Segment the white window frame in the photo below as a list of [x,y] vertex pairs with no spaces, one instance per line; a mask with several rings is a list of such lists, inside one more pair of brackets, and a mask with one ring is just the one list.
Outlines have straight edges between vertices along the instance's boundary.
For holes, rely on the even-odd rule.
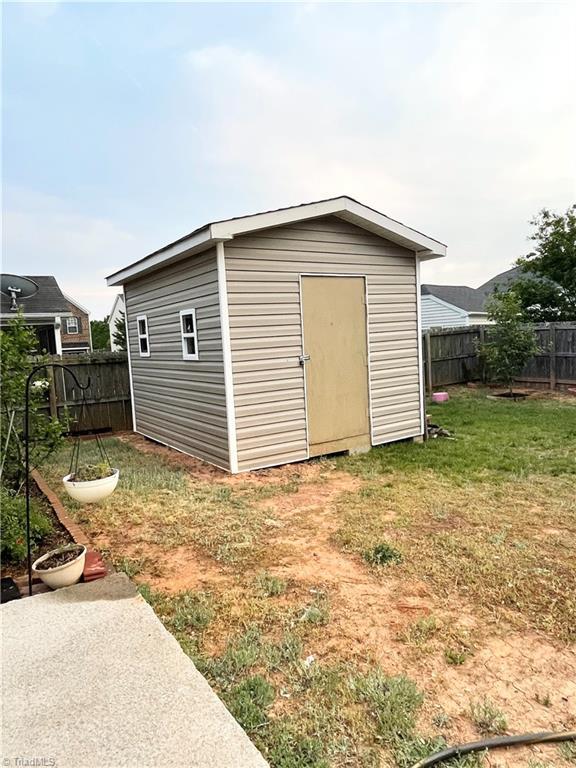
[[[78,318],[74,316],[66,318],[66,334],[71,335],[79,335],[79,327]],[[75,330],[70,330],[70,324],[72,321],[75,325]]]
[[[150,357],[150,348],[149,331],[147,315],[138,315],[136,319],[137,321],[137,328],[138,348],[140,357]],[[147,351],[145,352],[142,351],[141,342],[145,337],[147,344]],[[145,326],[145,333],[140,333],[140,322],[144,320]]]
[[[181,310],[179,314],[180,318],[180,327],[182,346],[182,355],[184,360],[192,360],[196,361],[199,360],[198,340],[196,316],[196,310],[193,308]],[[184,316],[192,316],[193,326],[193,332],[185,332],[184,329],[183,320]],[[195,353],[193,354],[188,353],[186,341],[189,338],[194,338],[195,346]]]

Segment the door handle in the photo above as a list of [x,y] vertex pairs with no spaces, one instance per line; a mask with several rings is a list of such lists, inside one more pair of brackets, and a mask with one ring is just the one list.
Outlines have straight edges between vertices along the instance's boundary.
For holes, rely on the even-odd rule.
[[308,361],[310,360],[310,355],[308,354],[304,354],[300,356],[299,357],[299,364],[302,366]]

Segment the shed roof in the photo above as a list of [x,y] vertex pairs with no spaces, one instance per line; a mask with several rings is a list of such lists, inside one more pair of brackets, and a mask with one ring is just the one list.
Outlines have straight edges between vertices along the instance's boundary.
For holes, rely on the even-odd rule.
[[475,289],[465,286],[438,285],[424,284],[420,287],[422,295],[431,295],[468,312],[485,312],[484,303],[487,296],[479,289]]
[[[17,300],[18,305],[22,307],[25,315],[70,315],[71,312],[68,305],[68,301],[62,292],[54,276],[44,275],[45,276],[26,275],[27,278],[35,282],[39,288],[38,292],[29,298]],[[0,310],[2,314],[15,314],[10,309],[11,299],[3,294],[0,294]]]
[[209,223],[107,277],[108,286],[119,285],[185,256],[203,251],[217,243],[233,239],[237,235],[328,215],[334,215],[412,250],[422,259],[438,258],[446,255],[446,245],[387,216],[347,196],[341,196],[324,200]]

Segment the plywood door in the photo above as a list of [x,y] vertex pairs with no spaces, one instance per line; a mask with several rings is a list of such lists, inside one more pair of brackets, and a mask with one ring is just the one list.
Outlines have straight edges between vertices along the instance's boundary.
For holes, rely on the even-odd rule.
[[310,457],[343,450],[369,448],[370,442],[368,383],[368,360],[366,326],[365,285],[363,277],[340,277],[304,276],[302,280],[302,300],[304,352],[309,358],[305,363],[309,450]]

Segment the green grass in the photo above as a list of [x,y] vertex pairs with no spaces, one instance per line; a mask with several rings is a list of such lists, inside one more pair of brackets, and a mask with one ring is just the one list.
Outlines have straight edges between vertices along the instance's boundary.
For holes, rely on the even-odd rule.
[[[474,602],[480,612],[498,622],[504,613],[510,621],[534,627],[566,642],[576,639],[576,502],[574,491],[576,462],[576,402],[542,400],[507,404],[487,399],[482,392],[456,392],[448,403],[433,407],[433,418],[449,427],[458,439],[453,441],[439,439],[423,444],[398,444],[372,450],[367,454],[337,459],[334,465],[363,479],[359,489],[343,494],[337,501],[339,527],[332,538],[341,547],[373,563],[376,553],[402,552],[402,560],[394,563],[394,577],[423,581],[437,595]],[[456,647],[447,651],[447,662],[458,663],[463,659]]]
[[[264,527],[263,522],[267,515],[259,501],[276,492],[289,493],[298,491],[299,483],[265,483],[233,487],[227,483],[193,479],[185,469],[176,466],[160,454],[140,452],[117,438],[106,438],[103,442],[113,465],[120,468],[119,484],[113,495],[96,505],[82,506],[61,492],[61,499],[73,516],[91,533],[97,534],[103,530],[112,533],[111,549],[116,550],[125,546],[127,529],[132,543],[145,546],[153,545],[166,550],[185,545],[197,546],[217,561],[240,566],[248,561],[252,562],[265,552]],[[42,470],[53,487],[60,490],[62,476],[67,473],[71,448],[69,444],[49,460]],[[80,462],[94,463],[99,457],[97,444],[93,441],[82,441]]]
[[[398,768],[408,768],[418,759],[446,745],[441,733],[422,735],[416,727],[424,695],[407,676],[387,676],[379,666],[372,664],[360,670],[356,664],[304,663],[319,627],[314,623],[287,618],[279,634],[277,627],[267,628],[264,618],[231,635],[221,651],[210,650],[208,634],[221,609],[207,593],[188,592],[177,595],[166,595],[142,585],[140,591],[220,695],[236,718],[247,731],[273,768],[316,768],[320,766],[353,765],[359,768],[376,768],[381,765],[383,749]],[[480,762],[466,761],[449,764],[463,768],[479,766]]]
[[287,584],[283,579],[264,572],[257,574],[255,581],[257,587],[263,595],[269,597],[282,595],[286,590]]
[[563,759],[567,761],[576,765],[576,741],[573,740],[564,742],[559,745],[559,751]]
[[[273,472],[232,482],[196,479],[158,454],[144,454],[115,439],[105,441],[122,477],[116,493],[104,504],[81,508],[66,499],[66,504],[91,534],[105,536],[117,566],[134,578],[156,577],[145,557],[152,556],[157,568],[174,546],[219,562],[219,578],[208,591],[164,592],[141,585],[141,591],[274,768],[409,767],[453,738],[454,723],[431,701],[411,677],[412,661],[419,670],[429,658],[457,668],[481,647],[491,626],[534,628],[564,642],[576,639],[576,503],[574,497],[576,442],[576,403],[540,400],[516,404],[487,400],[483,392],[455,391],[448,404],[430,407],[432,418],[452,431],[457,439],[385,446],[367,454],[318,462],[319,472]],[[314,592],[292,569],[288,583],[273,573],[280,556],[290,556],[282,541],[316,534],[314,514],[287,518],[285,494],[305,494],[305,481],[329,483],[336,468],[354,475],[353,490],[330,498],[329,509],[333,544],[346,552],[369,584],[390,584],[393,600],[405,584],[421,584],[440,618],[428,616],[398,626],[396,649],[405,664],[405,675],[392,675],[369,658],[370,644],[349,654],[341,649],[342,613],[337,589],[323,583],[319,572]],[[493,701],[472,702],[469,715],[480,733],[497,734],[507,727],[504,715]],[[66,451],[52,461],[47,474],[56,489],[67,464]],[[455,768],[474,768],[483,764],[483,755],[471,755],[448,763]],[[456,617],[459,606],[474,616],[481,633]],[[95,445],[84,443],[82,449],[93,453]],[[450,605],[452,618],[441,610]]]
[[541,399],[518,402],[502,402],[487,399],[483,391],[462,389],[451,395],[449,403],[437,405],[429,404],[427,409],[433,423],[439,423],[453,434],[455,440],[438,439],[422,444],[403,443],[383,446],[364,454],[340,458],[336,461],[338,468],[368,478],[392,471],[415,472],[431,470],[459,483],[488,477],[492,483],[505,481],[510,478],[542,473],[551,476],[576,475],[576,403]]

